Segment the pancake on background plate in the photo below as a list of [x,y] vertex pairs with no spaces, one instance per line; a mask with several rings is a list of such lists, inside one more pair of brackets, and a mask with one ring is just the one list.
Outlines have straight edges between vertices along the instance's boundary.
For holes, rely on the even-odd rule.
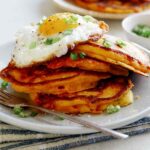
[[139,12],[150,8],[150,0],[68,0],[73,2],[79,6],[87,9],[90,10],[101,12],[109,13],[124,14]]

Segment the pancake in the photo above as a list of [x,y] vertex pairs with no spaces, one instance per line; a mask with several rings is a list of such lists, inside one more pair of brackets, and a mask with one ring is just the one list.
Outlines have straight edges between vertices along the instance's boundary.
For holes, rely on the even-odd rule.
[[41,64],[34,66],[30,67],[20,68],[15,67],[13,63],[11,62],[5,69],[1,71],[1,77],[5,78],[5,79],[9,78],[7,77],[8,75],[12,78],[22,83],[38,83],[53,80],[69,78],[80,74],[80,68],[82,71],[85,70],[89,71],[102,72],[109,73],[115,75],[129,76],[128,75],[128,70],[116,65],[112,65],[112,64],[94,59],[86,57],[83,59],[79,58],[79,59],[75,61],[73,60],[67,55],[58,59],[59,58],[56,58],[50,61],[46,62],[41,65]]
[[12,79],[18,81],[16,82],[25,83],[32,83],[30,84],[36,83],[40,83],[48,81],[63,79],[70,78],[79,75],[81,72],[79,70],[75,69],[63,69],[49,70],[45,67],[37,66],[38,67],[22,68],[16,68],[8,67],[4,69],[1,73],[1,77],[6,80],[8,80],[8,81]]
[[34,104],[44,107],[48,109],[54,110],[66,113],[70,113],[74,114],[81,113],[101,113],[105,110],[107,106],[111,104],[116,104],[114,105],[120,104],[120,106],[125,106],[133,102],[133,98],[132,94],[130,90],[133,86],[133,85],[130,79],[123,77],[117,77],[113,78],[104,80],[97,85],[97,87],[92,89],[74,93],[72,94],[65,94],[55,95],[51,94],[35,93],[31,93],[30,96]]
[[8,82],[11,82],[12,88],[18,92],[31,93],[37,93],[35,92],[41,93],[56,94],[71,93],[88,89],[94,88],[100,80],[105,79],[110,77],[111,75],[107,73],[103,73],[91,72],[80,71],[80,72],[78,75],[64,79],[63,78],[54,80],[43,81],[38,83],[25,83],[19,82],[10,76],[8,74],[7,77],[3,77],[4,80]]
[[90,41],[78,44],[74,50],[74,52],[79,53],[84,52],[88,57],[111,63],[112,64],[118,65],[122,67],[132,71],[146,76],[149,74],[150,70],[150,60],[148,55],[141,50],[137,48],[137,47],[130,43],[119,39],[113,36],[107,35],[105,35],[97,41],[96,42]]
[[91,10],[101,12],[109,13],[124,14],[139,12],[150,8],[150,0],[131,0],[127,1],[123,0],[74,0],[76,1],[72,1],[76,4],[81,7]]
[[110,73],[114,75],[120,75],[127,76],[128,74],[128,70],[123,68],[124,67],[122,67],[115,65],[102,61],[95,59],[89,57],[89,58],[85,56],[85,58],[83,59],[79,58],[75,61],[69,58],[71,57],[67,56],[64,56],[66,57],[62,57],[58,59],[60,60],[56,59],[55,59],[47,63],[45,64],[47,64],[47,68],[50,69],[55,69],[67,67],[74,68],[78,68],[84,70],[94,71],[101,72],[105,72]]

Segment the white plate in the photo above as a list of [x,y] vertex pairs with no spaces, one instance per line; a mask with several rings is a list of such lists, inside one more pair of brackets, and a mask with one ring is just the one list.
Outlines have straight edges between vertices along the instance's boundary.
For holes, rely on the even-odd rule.
[[[150,88],[150,78],[145,77],[138,75],[133,75],[132,78],[133,82],[135,85],[134,89],[133,89],[135,97],[137,95],[141,96],[139,100],[135,100],[134,104],[131,105],[127,107],[121,109],[121,111],[115,114],[109,115],[103,114],[105,115],[95,115],[91,116],[87,115],[82,115],[81,117],[86,120],[88,120],[99,123],[101,125],[111,128],[117,128],[126,125],[135,121],[143,117],[150,112],[150,96],[149,92]],[[0,120],[7,123],[20,127],[27,129],[36,131],[40,131],[49,133],[68,134],[69,134],[90,133],[95,131],[70,122],[66,120],[60,121],[59,119],[59,121],[50,116],[30,118],[19,118],[12,113],[10,109],[0,105]],[[6,44],[1,46],[0,47],[0,66],[1,68],[5,67],[8,63],[10,59],[11,51],[14,47],[15,42],[10,42]],[[47,121],[51,122],[51,124],[48,124]]]
[[120,14],[106,13],[98,12],[90,10],[85,9],[77,6],[72,3],[69,2],[65,0],[53,0],[58,7],[59,5],[59,7],[64,9],[65,11],[70,12],[68,11],[72,12],[77,13],[84,15],[90,15],[94,17],[108,19],[122,19],[128,16],[130,14]]

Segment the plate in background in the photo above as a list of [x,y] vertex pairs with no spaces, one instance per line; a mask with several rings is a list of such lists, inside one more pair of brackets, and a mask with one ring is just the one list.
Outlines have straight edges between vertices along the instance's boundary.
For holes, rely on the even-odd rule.
[[110,19],[122,19],[128,16],[130,14],[120,14],[106,13],[98,12],[90,10],[85,9],[78,6],[70,2],[68,2],[65,0],[53,0],[56,5],[68,12],[70,12],[68,11],[84,15],[90,15],[97,18]]

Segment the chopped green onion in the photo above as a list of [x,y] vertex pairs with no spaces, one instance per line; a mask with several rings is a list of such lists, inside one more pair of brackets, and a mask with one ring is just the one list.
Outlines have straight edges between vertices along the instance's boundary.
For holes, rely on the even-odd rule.
[[38,113],[34,111],[32,112],[31,113],[32,118],[33,117],[37,115]]
[[1,87],[2,89],[6,89],[8,86],[8,82],[4,81],[1,83]]
[[64,120],[64,118],[60,116],[58,116],[54,118],[56,119],[54,120]]
[[137,25],[132,29],[132,33],[133,32],[138,35],[143,37],[148,38],[150,37],[150,26],[141,24]]
[[69,30],[65,30],[63,33],[63,35],[71,35],[73,31],[72,29],[67,29]]
[[70,53],[70,58],[73,60],[77,60],[78,58],[78,57],[77,53]]
[[44,43],[45,45],[49,45],[53,44],[53,39],[52,38],[48,38]]
[[91,21],[95,19],[88,15],[85,16],[83,16],[83,18],[86,22],[90,22]]
[[63,19],[65,23],[68,23],[68,19],[66,18]]
[[73,16],[71,16],[71,20],[75,22],[77,22],[78,18],[79,17]]
[[117,40],[116,43],[116,45],[122,48],[126,46],[126,43],[125,42],[121,40]]
[[36,24],[39,26],[42,24],[40,22]]
[[119,109],[121,109],[119,105],[113,106],[115,105],[109,105],[106,110],[107,115],[108,114],[112,114],[117,112],[121,110]]
[[103,39],[103,43],[102,43],[104,47],[109,48],[111,47],[111,44],[105,39]]
[[55,37],[57,38],[49,38],[43,43],[46,45],[51,45],[61,40],[61,38],[59,37]]
[[21,111],[18,115],[19,117],[24,118],[29,117],[31,115],[30,112]]
[[32,116],[33,117],[37,115],[39,113],[35,112],[31,112],[30,110],[24,110],[24,108],[23,108],[18,105],[13,108],[13,113],[17,115],[18,117],[22,117],[23,118]]
[[85,58],[86,54],[83,52],[82,52],[79,54],[80,58]]
[[59,37],[55,37],[57,38],[53,38],[53,44],[61,40],[61,38]]
[[68,24],[73,24],[77,23],[78,19],[78,17],[74,16],[70,16],[69,18],[65,18],[64,21]]
[[29,46],[29,49],[33,49],[36,48],[36,44],[37,46],[36,42],[32,42]]
[[23,108],[19,106],[15,106],[13,109],[13,112],[17,115],[19,115],[24,109]]

